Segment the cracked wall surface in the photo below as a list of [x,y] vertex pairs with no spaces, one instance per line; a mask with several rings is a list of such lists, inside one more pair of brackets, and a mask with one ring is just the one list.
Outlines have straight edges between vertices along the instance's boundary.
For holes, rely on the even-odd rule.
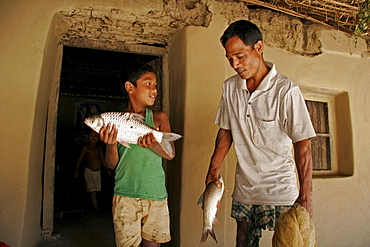
[[167,46],[173,34],[180,28],[190,25],[207,27],[211,20],[211,14],[208,10],[206,5],[199,2],[194,3],[189,10],[189,4],[186,5],[186,1],[172,1],[163,1],[164,7],[160,9],[147,10],[144,14],[142,10],[130,12],[120,9],[101,10],[92,8],[78,9],[77,8],[70,11],[62,11],[58,13],[58,34],[62,37],[62,41],[67,41],[75,39],[87,39],[112,43],[119,42],[130,44],[143,44],[163,47]]
[[289,16],[285,14],[275,12],[268,10],[258,9],[256,10],[250,11],[250,20],[256,24],[261,30],[263,32],[265,43],[269,46],[283,49],[296,54],[307,56],[312,56],[321,54],[321,43],[318,37],[318,27],[309,22],[304,22],[300,19]]
[[[80,45],[87,42],[96,42],[105,43],[104,48],[114,48],[122,44],[140,44],[161,47],[167,47],[175,33],[186,26],[195,26],[208,27],[214,15],[221,15],[227,23],[242,19],[250,20],[259,26],[264,36],[265,43],[269,46],[282,49],[295,54],[305,56],[316,56],[322,54],[322,39],[328,40],[321,33],[330,32],[340,33],[340,32],[318,24],[271,10],[258,8],[249,9],[245,3],[236,1],[224,0],[157,0],[153,1],[143,0],[137,8],[133,6],[121,8],[102,9],[89,7],[83,8],[76,8],[58,13],[57,31],[64,43]],[[340,41],[344,44],[354,39],[347,35]],[[355,48],[354,45],[347,47],[346,52],[351,54]],[[369,57],[363,51],[363,57]]]
[[[176,31],[189,25],[207,27],[215,14],[220,14],[229,23],[241,19],[248,19],[257,24],[263,33],[265,43],[270,46],[280,48],[299,55],[310,56],[321,54],[321,43],[317,34],[318,30],[317,26],[294,17],[264,9],[248,9],[244,3],[232,1],[170,0],[157,1],[155,5],[150,5],[145,9],[102,9],[88,8],[80,9],[76,8],[68,11],[60,11],[58,15],[57,30],[63,42],[69,43],[73,41],[77,42],[96,41],[105,43],[112,46],[120,43],[125,44],[142,44],[161,47],[167,47]],[[211,13],[210,5],[218,5],[217,13]]]

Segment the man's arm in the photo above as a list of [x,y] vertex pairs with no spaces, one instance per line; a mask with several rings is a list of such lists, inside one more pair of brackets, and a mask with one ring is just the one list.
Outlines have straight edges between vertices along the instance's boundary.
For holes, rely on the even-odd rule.
[[307,209],[312,218],[313,213],[312,196],[313,192],[312,191],[312,173],[313,167],[311,149],[311,145],[309,139],[304,140],[300,141],[293,144],[294,146],[295,161],[297,169],[299,182],[300,186],[299,195],[296,201],[298,203]]
[[231,130],[228,130],[220,128],[218,132],[215,144],[215,148],[210,162],[209,168],[206,179],[206,184],[207,184],[213,181],[218,187],[220,183],[219,181],[220,169],[223,161],[229,150],[231,146],[233,141],[231,133]]

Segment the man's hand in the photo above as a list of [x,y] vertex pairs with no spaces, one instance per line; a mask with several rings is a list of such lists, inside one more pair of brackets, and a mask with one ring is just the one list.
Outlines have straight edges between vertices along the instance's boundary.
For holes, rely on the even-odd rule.
[[306,209],[308,212],[311,218],[313,217],[313,207],[312,203],[304,200],[297,199],[296,202],[297,203],[298,203],[305,208],[306,208]]
[[220,180],[219,182],[220,173],[220,169],[218,168],[210,168],[207,174],[206,181],[205,181],[207,186],[209,183],[213,182],[217,185],[216,186],[220,187],[221,185]]

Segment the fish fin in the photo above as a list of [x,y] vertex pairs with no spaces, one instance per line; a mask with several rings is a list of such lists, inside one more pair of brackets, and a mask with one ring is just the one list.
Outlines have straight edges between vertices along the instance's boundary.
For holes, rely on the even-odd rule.
[[213,224],[214,225],[221,225],[219,221],[216,217],[214,217]]
[[198,200],[197,204],[201,205],[202,209],[203,207],[204,198],[204,194],[203,192]]
[[168,141],[175,141],[181,138],[182,136],[178,134],[174,133],[161,132],[163,133],[163,139],[166,139]]
[[129,113],[132,118],[139,121],[144,123],[145,121],[145,117],[139,114],[135,113]]
[[216,205],[217,209],[220,209],[220,199],[217,203],[217,207]]
[[118,143],[120,143],[120,144],[128,148],[131,148],[129,144],[126,142],[122,142],[124,141]]
[[171,133],[161,132],[163,133],[162,142],[159,143],[159,144],[168,155],[172,158],[174,157],[173,150],[170,142],[173,141],[174,141],[182,137],[181,135],[175,133]]
[[213,230],[214,229],[205,229],[207,230],[203,230],[202,234],[201,243],[205,242],[208,236],[208,234],[210,234],[216,242],[217,244],[218,242],[216,236]]

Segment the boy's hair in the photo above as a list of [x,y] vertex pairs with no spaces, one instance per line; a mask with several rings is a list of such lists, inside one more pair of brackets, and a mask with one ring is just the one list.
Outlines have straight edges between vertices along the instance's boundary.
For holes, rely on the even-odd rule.
[[121,72],[120,81],[120,85],[123,92],[126,97],[128,94],[125,88],[125,83],[126,81],[130,81],[136,88],[137,84],[137,82],[141,77],[143,75],[149,72],[153,72],[155,75],[156,73],[152,66],[143,62],[135,62],[133,63],[129,63],[125,65],[124,66]]
[[230,39],[236,36],[240,38],[246,45],[250,45],[254,50],[254,46],[259,40],[263,40],[262,34],[260,30],[256,25],[249,21],[244,20],[240,20],[230,24],[230,25],[224,32],[220,39],[221,43],[225,47],[226,42]]

